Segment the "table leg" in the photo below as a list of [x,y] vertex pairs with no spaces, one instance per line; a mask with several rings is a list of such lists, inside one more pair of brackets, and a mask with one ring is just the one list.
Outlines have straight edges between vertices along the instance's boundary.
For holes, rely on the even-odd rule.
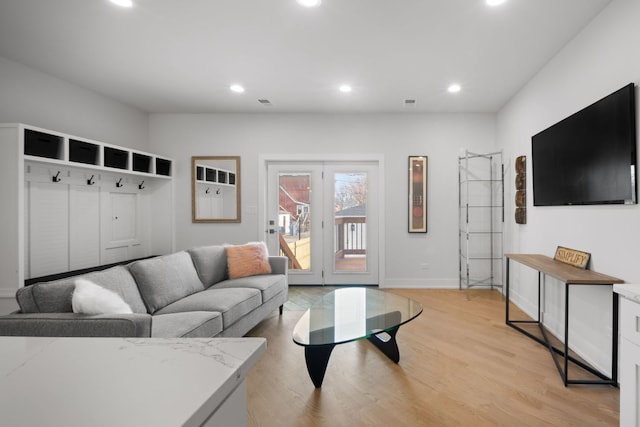
[[[611,377],[612,383],[615,387],[618,387],[618,340],[619,320],[618,316],[619,306],[619,295],[612,290],[613,297],[612,308],[612,359],[611,357],[612,368],[611,369],[612,373]],[[613,283],[611,286],[613,287]]]
[[506,324],[510,324],[509,309],[509,301],[510,279],[510,260],[507,256],[505,262],[506,263],[505,284],[505,290],[506,296],[505,294],[506,306]]
[[568,385],[569,377],[569,363],[568,365],[569,359],[569,306],[570,287],[569,283],[565,283],[565,315],[564,348],[564,370],[561,376],[563,380],[565,387]]
[[388,339],[385,340],[384,332],[370,337],[367,339],[373,344],[395,363],[399,363],[399,351],[396,340],[396,336],[399,326],[385,332],[388,335]]
[[308,372],[315,387],[320,388],[321,387],[331,353],[335,345],[330,343],[329,345],[313,346],[305,346],[305,358]]

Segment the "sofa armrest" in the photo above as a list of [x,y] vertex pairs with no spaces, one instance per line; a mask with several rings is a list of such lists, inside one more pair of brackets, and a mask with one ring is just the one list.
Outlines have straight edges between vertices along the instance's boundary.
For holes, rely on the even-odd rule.
[[151,337],[151,315],[145,313],[89,315],[69,313],[35,313],[23,314],[19,313],[0,316],[0,336],[37,336],[60,337]]
[[268,259],[272,270],[272,274],[280,274],[287,275],[288,269],[288,261],[287,257],[281,256],[269,256]]

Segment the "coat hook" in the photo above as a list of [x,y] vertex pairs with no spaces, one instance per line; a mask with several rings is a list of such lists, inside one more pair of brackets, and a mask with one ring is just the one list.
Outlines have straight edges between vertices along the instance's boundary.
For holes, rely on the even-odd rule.
[[95,184],[95,180],[94,182],[93,179],[95,175],[92,175],[87,181],[87,185],[93,185]]
[[122,182],[122,178],[120,178],[120,180],[116,182],[116,187],[119,188],[123,186]]
[[139,190],[140,188],[141,190],[145,188],[144,184],[144,180],[139,184],[138,188],[139,186]]
[[216,190],[216,194],[219,195],[221,191],[219,188],[217,189]]
[[61,172],[59,170],[56,175],[52,177],[52,182],[56,183],[61,181],[61,178],[59,176]]
[[210,190],[210,188],[208,188],[205,190],[205,194],[209,194]]

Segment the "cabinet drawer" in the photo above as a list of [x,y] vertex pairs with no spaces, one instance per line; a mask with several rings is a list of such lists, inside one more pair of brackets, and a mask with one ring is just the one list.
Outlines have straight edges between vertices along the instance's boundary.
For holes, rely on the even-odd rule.
[[640,409],[639,405],[640,399],[640,347],[623,338],[620,343],[620,426],[625,427],[640,427]]
[[620,310],[621,316],[620,321],[621,323],[620,328],[622,336],[636,345],[640,346],[640,304],[632,301],[626,298],[620,298]]

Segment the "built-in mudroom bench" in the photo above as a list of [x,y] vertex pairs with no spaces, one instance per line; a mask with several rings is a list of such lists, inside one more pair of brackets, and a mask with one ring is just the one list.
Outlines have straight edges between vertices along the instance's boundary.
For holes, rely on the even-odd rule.
[[174,165],[172,159],[112,144],[22,124],[0,124],[0,142],[3,152],[0,162],[0,192],[3,204],[0,225],[0,239],[3,255],[0,259],[0,298],[15,300],[15,293],[26,279],[170,252],[174,252],[174,189],[173,185]]

